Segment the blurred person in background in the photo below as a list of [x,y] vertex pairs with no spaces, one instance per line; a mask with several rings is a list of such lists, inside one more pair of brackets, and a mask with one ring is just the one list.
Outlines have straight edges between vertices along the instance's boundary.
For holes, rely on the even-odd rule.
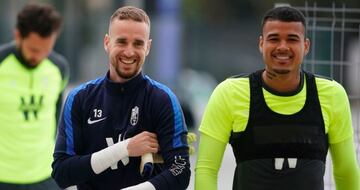
[[62,98],[62,93],[68,81],[68,63],[62,56],[53,51],[53,48],[60,31],[62,24],[62,20],[59,14],[52,6],[43,4],[28,4],[18,13],[14,35],[15,41],[1,46],[0,47],[0,157],[0,189],[9,190],[46,190],[59,189],[55,182],[51,177],[51,169],[52,155],[54,148],[57,116],[61,108]]
[[312,74],[301,69],[301,64],[310,47],[310,41],[306,37],[306,23],[303,14],[295,8],[287,7],[278,7],[268,11],[263,18],[262,27],[262,33],[259,39],[259,49],[263,56],[265,69],[257,71],[248,75],[241,75],[227,79],[216,87],[206,108],[200,128],[201,135],[196,169],[195,190],[208,190],[217,189],[217,176],[227,142],[231,143],[237,164],[233,181],[233,189],[240,190],[323,190],[326,155],[329,148],[333,165],[333,173],[337,190],[360,190],[360,175],[354,147],[351,112],[347,95],[343,87],[334,80]]
[[[151,79],[142,72],[142,68],[151,46],[150,31],[150,21],[147,14],[141,9],[130,6],[120,8],[114,12],[110,19],[108,34],[104,37],[104,48],[109,58],[109,70],[105,76],[88,82],[72,90],[68,96],[59,123],[59,128],[54,155],[53,170],[52,176],[62,188],[76,185],[78,190],[89,189],[96,189],[117,190],[121,189],[134,190],[149,190],[186,189],[189,183],[190,175],[189,150],[187,139],[187,130],[181,108],[176,96],[168,87]],[[150,153],[160,153],[165,163],[143,166],[141,157]]]

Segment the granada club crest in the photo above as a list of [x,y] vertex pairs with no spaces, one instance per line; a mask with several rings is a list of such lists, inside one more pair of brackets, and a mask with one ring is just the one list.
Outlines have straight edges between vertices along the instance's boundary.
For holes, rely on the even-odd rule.
[[139,113],[139,108],[138,106],[134,106],[136,107],[132,108],[130,120],[130,124],[133,126],[134,126],[138,123]]

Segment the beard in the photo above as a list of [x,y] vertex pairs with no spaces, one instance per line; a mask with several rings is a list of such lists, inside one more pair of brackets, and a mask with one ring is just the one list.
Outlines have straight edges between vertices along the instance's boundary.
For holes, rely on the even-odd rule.
[[121,78],[126,80],[131,79],[138,75],[140,72],[141,68],[138,67],[138,64],[140,63],[132,63],[131,67],[136,67],[128,70],[126,70],[120,67],[122,66],[120,65],[125,64],[119,61],[119,59],[112,59],[110,63],[113,69],[116,73],[117,76]]
[[25,64],[31,67],[34,67],[36,66],[41,62],[36,60],[36,59],[31,58],[27,58],[24,54],[22,42],[21,44],[20,42],[19,49],[18,48],[20,55],[22,58]]
[[139,71],[135,70],[131,72],[123,72],[121,69],[117,67],[115,70],[117,74],[120,78],[126,79],[130,79],[134,77],[139,73],[137,72]]
[[277,73],[275,74],[280,74],[281,75],[290,73],[290,70],[284,69],[273,69],[273,72]]

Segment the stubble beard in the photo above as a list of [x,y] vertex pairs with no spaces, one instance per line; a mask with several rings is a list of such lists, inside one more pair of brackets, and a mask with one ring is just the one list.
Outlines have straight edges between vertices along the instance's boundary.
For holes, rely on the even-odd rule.
[[116,72],[119,77],[123,79],[129,79],[133,78],[136,74],[136,72],[127,73],[123,72],[118,68],[116,68]]
[[290,73],[290,70],[278,69],[266,69],[266,77],[270,79],[273,79],[276,78],[279,74],[280,76],[283,75]]
[[30,67],[34,67],[38,65],[39,63],[40,62],[34,59],[28,59],[24,54],[23,48],[23,44],[24,43],[20,42],[18,49],[21,56],[23,58],[27,65],[32,66]]
[[[115,61],[114,59],[115,64],[112,65],[115,66],[115,70],[117,74],[120,78],[125,79],[125,80],[130,79],[136,76],[138,72],[138,70],[136,70],[136,69],[130,72],[125,72],[121,70],[120,65],[120,64],[124,64],[117,60]],[[132,64],[136,64],[138,63],[134,63]]]
[[282,69],[273,69],[273,73],[274,72],[277,74],[282,75],[290,73],[290,70]]

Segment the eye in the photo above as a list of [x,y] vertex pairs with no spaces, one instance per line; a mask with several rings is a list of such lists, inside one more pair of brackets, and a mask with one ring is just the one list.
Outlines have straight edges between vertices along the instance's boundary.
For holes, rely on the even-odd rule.
[[126,45],[126,43],[127,43],[125,39],[118,39],[116,42],[116,44],[122,45]]
[[296,42],[300,40],[296,38],[289,38],[288,41],[292,42]]
[[137,47],[143,47],[144,46],[144,42],[142,41],[136,41],[135,43],[134,41],[134,46]]
[[276,42],[280,39],[273,37],[271,37],[266,40],[272,42]]

